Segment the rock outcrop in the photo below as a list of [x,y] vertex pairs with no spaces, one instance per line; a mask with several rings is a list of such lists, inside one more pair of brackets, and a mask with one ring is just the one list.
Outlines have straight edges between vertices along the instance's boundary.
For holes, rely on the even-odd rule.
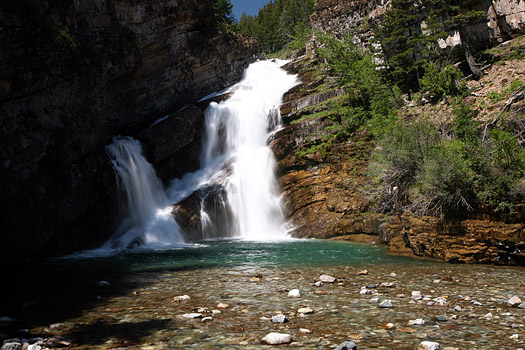
[[[158,165],[161,178],[165,179],[198,168],[202,109],[193,107],[174,112],[208,94],[231,84],[239,79],[245,66],[254,60],[256,49],[253,43],[235,35],[222,33],[215,26],[211,1],[163,0],[154,2],[125,0],[87,1],[74,0],[65,2],[26,0],[21,1],[5,0],[0,5],[0,109],[2,116],[0,131],[0,178],[1,182],[0,203],[2,234],[0,238],[0,261],[12,260],[36,254],[60,254],[98,246],[112,233],[117,223],[115,217],[115,177],[104,147],[117,135],[131,135],[143,140],[148,159]],[[155,120],[167,115],[171,116],[151,127]]]

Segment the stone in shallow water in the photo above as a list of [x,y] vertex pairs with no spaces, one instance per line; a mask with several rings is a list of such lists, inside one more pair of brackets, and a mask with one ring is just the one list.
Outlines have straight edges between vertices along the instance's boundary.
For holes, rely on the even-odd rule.
[[507,305],[511,306],[512,307],[516,307],[522,303],[522,301],[519,297],[515,296],[513,296],[507,301]]
[[270,333],[264,337],[261,341],[261,342],[269,345],[273,345],[288,344],[292,342],[292,338],[291,335],[287,334],[277,333]]
[[437,316],[436,319],[439,322],[445,322],[447,321],[447,317],[443,315],[439,315],[441,316]]
[[319,278],[319,280],[323,283],[334,283],[337,279],[335,277],[328,275],[321,275]]
[[387,299],[383,301],[379,304],[380,309],[381,308],[392,308],[393,306],[391,300]]
[[288,318],[284,315],[274,315],[271,320],[272,320],[273,323],[278,323],[280,324],[288,322]]
[[323,282],[319,281],[318,280],[315,284],[315,286],[319,287],[323,286]]
[[358,275],[368,275],[369,271],[368,273],[368,270],[364,269],[366,270],[363,270],[359,272],[358,271]]
[[181,317],[187,319],[192,319],[201,318],[204,316],[200,313],[189,313],[181,315]]
[[301,293],[300,293],[299,289],[292,289],[294,290],[290,290],[288,294],[289,297],[301,297]]
[[183,296],[177,296],[172,299],[176,302],[179,302],[189,300],[191,299],[190,296],[186,295],[181,295]]
[[296,311],[298,311],[298,313],[303,314],[310,314],[314,312],[314,310],[308,307],[303,307],[305,308],[300,308]]
[[217,306],[217,308],[221,309],[225,309],[229,308],[230,305],[228,304],[223,303],[219,303]]
[[424,325],[425,323],[426,322],[422,319],[419,318],[414,320],[409,320],[408,324],[409,326],[418,325]]
[[418,350],[440,350],[440,344],[435,342],[425,341],[424,341],[420,343],[418,347]]
[[357,345],[354,343],[349,341],[345,341],[336,348],[336,350],[357,350]]
[[462,310],[461,306],[458,305],[454,307],[454,310],[458,312],[461,312]]
[[312,332],[308,329],[304,328],[300,328],[299,331],[299,332],[303,334],[308,334]]
[[412,299],[416,300],[420,300],[422,299],[422,295],[420,291],[412,291],[411,296]]
[[446,298],[443,297],[439,297],[432,300],[435,302],[435,305],[440,306],[447,306],[448,302],[447,302]]

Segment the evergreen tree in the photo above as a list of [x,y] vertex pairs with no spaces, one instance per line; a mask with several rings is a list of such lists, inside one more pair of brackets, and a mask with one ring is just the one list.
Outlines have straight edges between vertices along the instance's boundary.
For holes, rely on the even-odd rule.
[[236,23],[232,13],[233,6],[229,0],[213,0],[214,17],[217,24],[225,23],[230,24]]

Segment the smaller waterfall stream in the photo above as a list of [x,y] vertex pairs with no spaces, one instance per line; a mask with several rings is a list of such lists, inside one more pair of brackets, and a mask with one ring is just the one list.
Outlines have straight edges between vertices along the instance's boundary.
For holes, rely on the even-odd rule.
[[113,143],[107,147],[107,153],[111,158],[117,176],[118,188],[121,197],[121,205],[124,219],[113,237],[101,248],[112,249],[126,248],[145,245],[154,247],[174,244],[183,242],[178,225],[171,214],[171,208],[161,182],[158,178],[152,166],[144,157],[139,141],[129,138],[117,138]]

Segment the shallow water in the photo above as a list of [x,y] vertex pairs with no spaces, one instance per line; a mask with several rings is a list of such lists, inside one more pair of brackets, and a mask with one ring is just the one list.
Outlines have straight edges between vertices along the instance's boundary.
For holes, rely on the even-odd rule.
[[[509,307],[504,302],[513,294],[525,299],[525,268],[453,265],[432,261],[387,255],[383,247],[329,241],[298,241],[257,243],[240,241],[228,242],[209,242],[190,248],[162,251],[122,252],[111,256],[86,259],[64,259],[35,262],[25,270],[25,280],[34,280],[32,292],[23,287],[17,294],[14,305],[33,301],[35,305],[29,308],[10,307],[5,310],[19,320],[7,330],[13,335],[14,329],[28,328],[31,335],[61,335],[74,340],[77,349],[101,349],[118,348],[141,349],[261,349],[260,339],[270,332],[291,333],[294,342],[287,347],[310,349],[330,349],[346,340],[354,340],[360,349],[415,349],[423,339],[441,343],[442,349],[525,349],[525,310]],[[410,299],[411,291],[419,291],[433,298],[445,296],[448,306],[427,306],[428,301]],[[338,282],[317,287],[313,284],[322,272],[338,278]],[[209,322],[182,319],[181,315],[197,311],[214,319]],[[390,299],[394,307],[386,309],[379,308],[372,298]],[[290,321],[284,324],[273,324],[269,318],[280,313],[285,314]],[[296,312],[301,306],[314,309],[312,314],[302,316]],[[292,298],[286,293],[295,287],[301,291],[302,297]],[[408,320],[425,319],[425,325],[407,326]],[[96,282],[103,279],[111,283],[111,287],[97,287]],[[191,300],[176,302],[172,298],[187,294]],[[371,294],[359,294],[362,286],[371,286]],[[379,287],[382,282],[393,282],[395,287]],[[435,316],[447,316],[447,322],[437,322]],[[217,308],[218,303],[229,304],[227,309]],[[49,325],[57,322],[65,324],[51,329]],[[386,323],[394,323],[396,328],[388,329]],[[357,274],[364,269],[369,270],[367,275]],[[302,333],[299,329],[309,329],[311,333]],[[70,293],[59,294],[65,287]],[[57,289],[44,287],[49,283]],[[463,311],[453,310],[459,305]],[[483,305],[474,305],[473,300]]]

